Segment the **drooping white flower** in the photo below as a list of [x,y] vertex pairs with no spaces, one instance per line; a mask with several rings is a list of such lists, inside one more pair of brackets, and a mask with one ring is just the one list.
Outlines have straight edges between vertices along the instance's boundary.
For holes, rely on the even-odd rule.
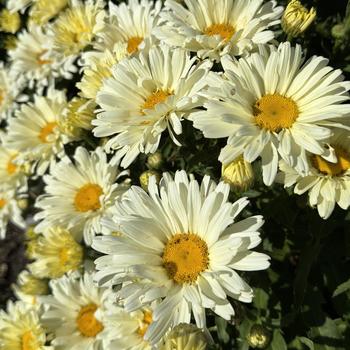
[[324,220],[330,217],[337,203],[344,210],[348,209],[350,205],[350,142],[349,135],[344,132],[336,132],[334,136],[329,140],[328,147],[333,149],[337,158],[335,163],[328,161],[319,155],[308,153],[308,160],[310,164],[310,170],[305,176],[301,176],[297,171],[282,160],[280,162],[280,168],[282,172],[280,175],[286,187],[294,186],[294,193],[301,195],[307,192],[309,200],[311,206],[317,206],[318,213]]
[[232,204],[228,202],[229,186],[222,182],[217,185],[206,176],[200,185],[183,171],[177,171],[174,179],[165,172],[158,188],[154,176],[150,181],[148,194],[139,187],[132,187],[126,194],[121,202],[116,205],[112,223],[122,234],[118,237],[109,236],[95,237],[92,247],[106,255],[96,260],[97,271],[96,278],[101,285],[117,284],[126,281],[118,293],[127,312],[138,310],[154,300],[162,300],[155,307],[152,316],[153,321],[147,330],[144,338],[156,344],[168,329],[180,323],[190,323],[192,312],[199,328],[206,327],[205,308],[210,309],[228,321],[235,313],[227,297],[229,296],[244,302],[251,302],[254,292],[243,280],[236,271],[252,271],[266,269],[269,265],[269,256],[252,251],[261,241],[258,230],[263,224],[262,216],[255,216],[236,222],[236,217],[249,202],[243,198]]
[[227,146],[222,149],[219,158],[222,163],[227,164],[242,154],[245,160],[252,162],[261,157],[264,184],[272,185],[276,175],[279,157],[283,159],[292,167],[303,173],[308,172],[307,151],[330,158],[335,157],[323,146],[332,133],[330,127],[339,128],[346,127],[341,124],[350,113],[350,104],[342,104],[349,100],[348,91],[350,87],[350,82],[343,80],[342,72],[327,66],[328,60],[322,57],[313,57],[303,64],[302,51],[300,46],[293,47],[288,43],[280,43],[279,48],[260,46],[259,51],[246,58],[236,60],[227,55],[221,60],[226,74],[211,81],[219,82],[222,95],[218,100],[216,93],[217,86],[207,92],[210,101],[205,104],[207,110],[193,114],[194,126],[203,131],[205,138],[227,138]]

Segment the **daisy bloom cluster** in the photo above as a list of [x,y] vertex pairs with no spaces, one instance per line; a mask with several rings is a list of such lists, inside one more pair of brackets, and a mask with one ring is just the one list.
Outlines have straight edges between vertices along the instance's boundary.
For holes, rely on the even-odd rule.
[[305,47],[287,40],[302,34],[315,18],[314,10],[307,11],[298,1],[292,1],[285,10],[276,0],[128,0],[124,1],[82,0],[8,0],[0,14],[0,29],[10,42],[0,65],[0,248],[8,234],[23,235],[26,260],[12,287],[16,301],[8,301],[6,309],[0,311],[0,350],[205,350],[222,336],[221,325],[239,328],[249,313],[244,305],[254,301],[255,290],[268,274],[271,248],[268,229],[264,230],[264,206],[255,201],[254,188],[271,195],[290,186],[291,196],[305,194],[310,207],[316,207],[320,217],[328,219],[337,205],[345,211],[350,207],[350,81],[325,57],[309,55]]

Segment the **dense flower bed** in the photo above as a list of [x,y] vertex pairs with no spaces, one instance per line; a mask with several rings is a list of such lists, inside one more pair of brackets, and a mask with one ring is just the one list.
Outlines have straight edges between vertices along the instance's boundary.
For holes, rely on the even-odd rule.
[[[208,0],[125,1],[81,0],[4,0],[0,16],[2,61],[0,67],[0,253],[4,251],[0,272],[0,279],[17,278],[11,286],[12,296],[4,289],[0,319],[0,350],[86,350],[159,349],[165,350],[236,349],[347,349],[349,344],[350,294],[349,266],[350,146],[350,80],[350,2],[336,1],[330,5],[320,1]],[[15,251],[16,262],[8,252]]]

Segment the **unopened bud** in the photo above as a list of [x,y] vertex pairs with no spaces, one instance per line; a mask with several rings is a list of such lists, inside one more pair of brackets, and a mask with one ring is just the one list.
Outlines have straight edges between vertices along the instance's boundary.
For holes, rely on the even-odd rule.
[[292,37],[296,37],[302,34],[311,24],[314,20],[316,16],[316,11],[313,7],[309,11],[297,0],[291,0],[287,6],[282,17],[282,27],[284,31],[288,35]]
[[163,160],[161,152],[154,152],[156,153],[149,155],[147,161],[147,165],[152,169],[158,169],[161,167]]
[[261,325],[256,324],[252,326],[248,335],[247,340],[250,346],[254,348],[261,349],[265,349],[269,345],[271,338],[271,332],[263,326]]
[[151,170],[147,170],[140,175],[139,180],[142,188],[146,191],[148,190],[149,179],[151,176],[155,176],[156,178],[157,184],[160,180],[160,175],[157,171]]
[[206,350],[208,343],[202,330],[191,324],[187,324],[183,323],[176,326],[172,330],[166,337],[163,344],[160,346],[160,350]]
[[254,181],[254,174],[251,163],[247,162],[242,155],[232,162],[222,166],[222,180],[230,185],[232,190],[237,190],[244,191],[248,189],[252,185]]

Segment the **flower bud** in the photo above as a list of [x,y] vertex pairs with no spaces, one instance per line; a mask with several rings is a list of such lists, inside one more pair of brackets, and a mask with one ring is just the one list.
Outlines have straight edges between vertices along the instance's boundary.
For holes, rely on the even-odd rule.
[[154,152],[156,153],[149,155],[147,161],[147,165],[152,169],[159,169],[161,166],[163,161],[161,152]]
[[159,182],[161,177],[159,173],[157,171],[151,170],[147,170],[140,175],[139,180],[142,188],[146,191],[148,190],[149,179],[151,176],[155,176],[156,178],[157,183]]
[[164,342],[160,347],[160,350],[206,350],[208,343],[206,339],[202,330],[191,324],[182,323],[173,328],[171,332],[165,337]]
[[16,12],[12,13],[7,9],[3,9],[0,13],[0,31],[1,31],[14,34],[17,32],[21,25],[20,17],[18,13]]
[[269,344],[271,339],[271,335],[270,331],[261,325],[256,324],[252,326],[248,335],[247,340],[249,344],[252,348],[263,349],[267,348]]
[[296,37],[302,34],[310,25],[316,17],[316,10],[312,7],[309,12],[298,0],[291,0],[286,8],[282,17],[282,27],[286,34],[292,37]]
[[232,190],[238,190],[245,191],[251,186],[254,181],[254,174],[251,163],[244,160],[243,156],[240,156],[230,163],[222,166],[222,180],[230,185]]

